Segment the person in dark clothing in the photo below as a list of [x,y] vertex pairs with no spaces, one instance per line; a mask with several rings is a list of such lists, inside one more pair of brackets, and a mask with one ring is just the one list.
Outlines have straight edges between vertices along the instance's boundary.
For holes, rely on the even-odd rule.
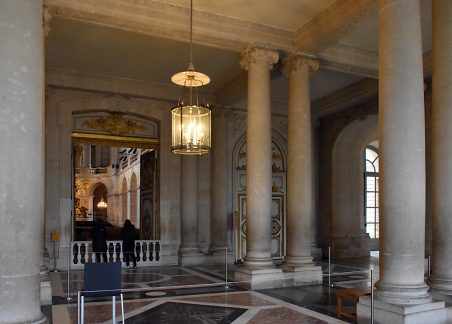
[[126,268],[129,268],[129,263],[131,257],[133,264],[133,268],[136,269],[136,257],[134,252],[135,246],[135,228],[134,226],[128,218],[124,223],[121,233],[123,241],[123,252],[125,259],[126,264]]
[[107,255],[107,251],[108,249],[106,241],[106,231],[105,224],[101,218],[94,223],[91,231],[92,245],[92,249],[95,254],[96,258],[96,262],[99,263],[101,255],[102,255],[103,262],[108,262]]

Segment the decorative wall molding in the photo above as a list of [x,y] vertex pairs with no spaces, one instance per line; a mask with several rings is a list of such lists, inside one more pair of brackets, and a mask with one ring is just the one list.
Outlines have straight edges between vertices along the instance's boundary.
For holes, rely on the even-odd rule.
[[131,134],[144,133],[148,131],[148,127],[144,125],[129,119],[125,118],[123,114],[119,113],[113,113],[108,116],[92,119],[88,119],[82,122],[82,126],[96,130],[102,132],[106,132],[110,134],[117,135],[122,135],[127,133]]

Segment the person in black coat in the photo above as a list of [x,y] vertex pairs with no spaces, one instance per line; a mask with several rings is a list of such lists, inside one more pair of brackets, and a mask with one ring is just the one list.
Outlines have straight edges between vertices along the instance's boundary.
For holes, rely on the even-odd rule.
[[93,223],[93,227],[91,231],[92,245],[92,249],[95,254],[96,258],[96,262],[99,263],[100,261],[100,256],[102,255],[103,262],[108,262],[107,255],[107,251],[108,249],[106,241],[106,231],[105,224],[102,219],[100,219]]
[[131,257],[132,260],[134,270],[136,267],[136,257],[134,252],[135,246],[135,228],[134,226],[128,218],[124,223],[121,233],[123,241],[123,252],[125,259],[126,264],[126,268],[129,268],[129,263]]

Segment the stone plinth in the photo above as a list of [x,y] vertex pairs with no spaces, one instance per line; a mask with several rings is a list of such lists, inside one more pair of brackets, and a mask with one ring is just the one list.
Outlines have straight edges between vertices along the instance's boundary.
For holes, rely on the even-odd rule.
[[178,265],[181,266],[198,266],[205,265],[205,263],[207,259],[205,254],[200,252],[187,253],[183,253],[179,252],[178,259]]
[[258,268],[244,267],[235,270],[235,281],[239,281],[241,283],[238,285],[245,287],[249,289],[256,290],[274,288],[280,288],[284,286],[284,277],[282,269],[272,268],[274,267],[264,268]]
[[323,274],[322,270],[320,266],[310,265],[305,266],[293,265],[288,265],[283,267],[285,282],[285,287],[303,286],[321,284],[323,280]]
[[[423,324],[427,323],[444,324],[448,323],[446,316],[446,310],[444,306],[444,302],[436,302],[414,305],[405,305],[391,304],[375,299],[374,302],[374,324]],[[363,297],[360,297],[357,306],[358,323],[371,323],[371,299],[368,295]]]

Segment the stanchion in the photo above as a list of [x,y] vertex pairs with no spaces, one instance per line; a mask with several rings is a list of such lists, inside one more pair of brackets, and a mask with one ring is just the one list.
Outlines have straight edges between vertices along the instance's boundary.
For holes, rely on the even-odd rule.
[[225,289],[228,289],[229,288],[228,283],[228,259],[227,257],[228,249],[229,248],[225,247]]
[[59,246],[57,247],[58,242],[59,244],[60,238],[60,232],[56,230],[51,232],[51,239],[53,243],[53,257],[54,263],[53,272],[58,272],[56,264],[59,257]]
[[329,287],[333,287],[333,285],[331,283],[331,250],[329,245],[328,247],[328,285]]
[[429,279],[431,275],[431,256],[428,256],[428,269],[427,273]]
[[372,268],[370,273],[371,285],[371,324],[375,323],[374,322],[374,271]]
[[66,299],[68,302],[72,300],[72,297],[70,297],[70,271],[71,255],[71,251],[72,241],[69,242],[68,252],[68,256],[67,273],[67,295]]

